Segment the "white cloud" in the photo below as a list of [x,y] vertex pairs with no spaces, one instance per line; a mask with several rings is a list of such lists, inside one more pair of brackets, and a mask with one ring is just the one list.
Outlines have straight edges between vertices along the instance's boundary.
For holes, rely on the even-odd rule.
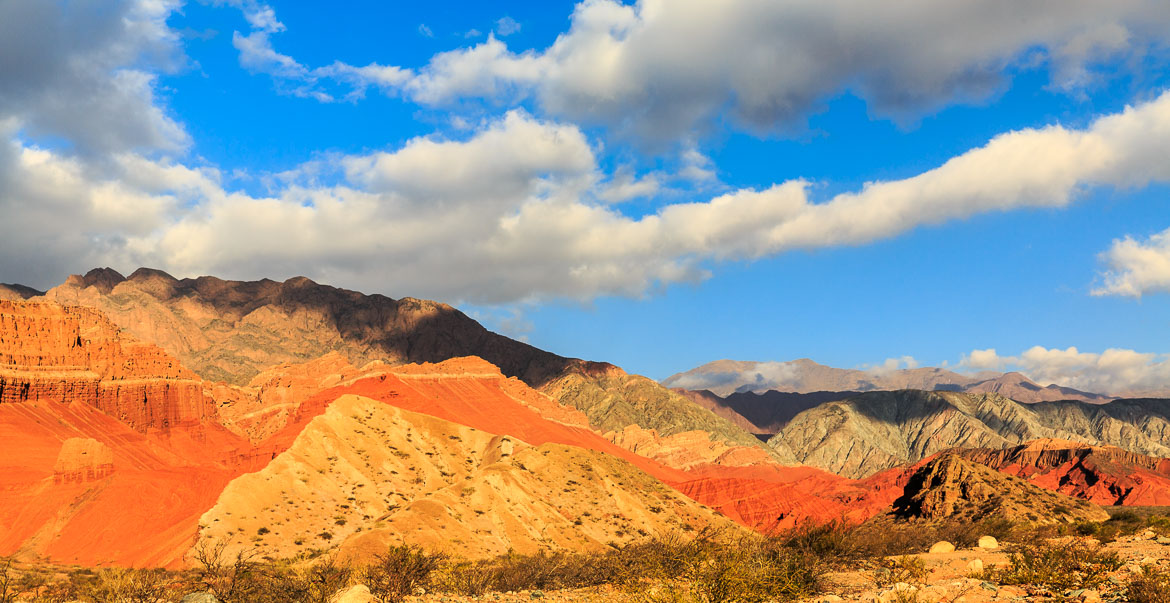
[[178,34],[167,27],[166,20],[179,4],[175,1],[149,0],[126,0],[98,3],[0,2],[0,120],[15,119],[21,131],[35,137],[49,136],[70,141],[78,151],[88,154],[123,151],[127,149],[181,151],[191,143],[185,129],[170,117],[155,99],[156,72],[178,70],[185,63]]
[[[515,53],[493,35],[482,43],[437,54],[421,69],[400,69],[411,78],[396,84],[396,91],[419,103],[440,106],[475,98],[508,105],[533,96],[549,115],[579,123],[600,124],[652,140],[685,140],[718,124],[731,123],[758,133],[798,128],[804,118],[826,100],[848,90],[866,99],[876,114],[902,119],[952,103],[983,100],[1000,88],[1005,71],[1045,63],[1054,87],[1076,92],[1104,77],[1099,67],[1109,61],[1114,72],[1132,68],[1153,53],[1160,62],[1170,40],[1170,15],[1162,0],[1099,2],[1095,0],[996,0],[958,3],[915,0],[880,3],[834,0],[812,3],[741,0],[713,3],[706,0],[642,0],[631,6],[612,0],[584,0],[574,8],[569,29],[545,49]],[[505,16],[496,23],[495,34],[502,37],[519,30],[520,24]]]
[[863,367],[865,371],[879,377],[884,376],[899,370],[912,369],[919,367],[919,362],[911,356],[906,355],[896,358],[888,358],[881,364]]
[[[79,184],[61,190],[97,190],[114,186],[141,206],[121,215],[82,194],[76,230],[103,244],[99,255],[118,268],[151,265],[185,274],[210,273],[228,277],[290,276],[300,274],[366,290],[487,304],[560,298],[588,300],[601,295],[639,296],[663,284],[705,279],[710,261],[758,258],[796,248],[854,245],[897,235],[910,229],[983,212],[1066,205],[1082,188],[1099,185],[1127,186],[1170,179],[1170,165],[1151,158],[1170,157],[1170,92],[1152,101],[1097,120],[1082,131],[1053,126],[1004,134],[925,173],[899,181],[874,182],[819,203],[809,198],[806,181],[787,181],[763,190],[738,190],[707,200],[662,205],[655,213],[632,219],[612,204],[623,185],[638,188],[638,181],[602,172],[591,144],[578,127],[538,119],[517,110],[479,127],[465,140],[418,137],[395,150],[355,156],[322,158],[311,168],[339,173],[341,185],[321,187],[314,178],[278,178],[271,197],[259,198],[224,190],[218,174],[121,154],[115,171],[104,173],[78,162],[72,169]],[[57,229],[20,216],[38,214],[39,194],[24,187],[4,196],[6,213],[26,225],[21,237],[48,236]],[[34,182],[28,163],[10,161],[5,167],[18,182]],[[33,248],[0,244],[0,250],[17,259]],[[47,166],[65,161],[49,153]]]
[[429,38],[433,38],[434,34],[431,28],[425,24],[419,24],[418,28],[418,32],[422,35]]
[[521,29],[521,24],[508,15],[497,20],[496,23],[495,33],[503,37],[519,32]]
[[[609,0],[587,0],[575,6],[570,29],[542,52],[512,53],[498,40],[437,55],[406,89],[418,103],[441,104],[469,97],[508,100],[518,90],[534,95],[550,114],[580,122],[605,124],[656,139],[677,139],[717,122],[728,109],[740,126],[766,132],[798,124],[818,103],[849,89],[867,99],[878,114],[902,117],[950,103],[982,99],[999,88],[1003,71],[1039,58],[1050,66],[1055,87],[1074,89],[1092,82],[1096,64],[1121,57],[1138,57],[1165,46],[1170,15],[1161,0],[1132,0],[1104,3],[1091,0],[1019,2],[1008,0],[974,3],[937,2],[928,0],[879,3],[834,0],[812,3],[747,0],[713,3],[703,0],[643,0],[632,6]],[[468,85],[470,65],[478,76]]]
[[1104,285],[1093,290],[1093,295],[1119,295],[1136,297],[1155,292],[1170,292],[1170,228],[1150,237],[1144,243],[1127,236],[1120,240],[1114,240],[1112,247],[1101,255],[1109,268],[1103,275]]
[[1139,395],[1143,393],[1165,392],[1170,389],[1170,354],[1141,353],[1128,349],[1111,348],[1099,353],[1081,352],[1075,347],[1060,349],[1035,346],[1016,356],[999,356],[995,349],[975,350],[961,359],[960,368],[976,370],[1017,370],[1042,385],[1056,384],[1086,391],[1111,395]]

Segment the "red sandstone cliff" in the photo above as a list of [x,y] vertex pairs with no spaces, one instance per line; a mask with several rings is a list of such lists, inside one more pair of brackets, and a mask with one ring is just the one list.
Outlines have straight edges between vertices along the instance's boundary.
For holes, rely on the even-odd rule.
[[168,430],[176,425],[196,423],[215,414],[214,405],[205,400],[199,379],[156,346],[135,341],[121,334],[115,325],[95,309],[0,299],[0,404],[27,404],[84,402],[116,418],[140,432],[151,430]]

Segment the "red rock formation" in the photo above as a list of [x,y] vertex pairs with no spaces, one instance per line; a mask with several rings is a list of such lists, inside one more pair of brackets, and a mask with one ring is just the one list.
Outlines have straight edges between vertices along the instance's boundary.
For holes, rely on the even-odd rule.
[[1122,505],[1153,506],[1170,505],[1170,460],[1133,453],[1111,446],[1093,446],[1061,440],[1034,440],[1023,445],[1004,449],[979,449],[956,451],[964,458],[1014,476],[1022,477],[1037,486],[1103,505]]
[[58,403],[83,402],[117,418],[138,431],[167,430],[179,424],[194,424],[214,415],[214,407],[205,400],[197,377],[156,346],[137,342],[122,336],[116,326],[94,309],[78,307],[64,307],[56,304],[0,300],[0,404]]

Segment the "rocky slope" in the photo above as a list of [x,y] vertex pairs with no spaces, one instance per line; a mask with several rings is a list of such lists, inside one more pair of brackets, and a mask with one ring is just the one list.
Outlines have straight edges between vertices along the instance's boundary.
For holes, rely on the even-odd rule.
[[127,277],[107,268],[74,277],[47,292],[44,299],[98,308],[134,336],[159,345],[208,381],[223,381],[234,386],[258,385],[253,381],[271,366],[301,364],[335,351],[356,367],[378,360],[390,364],[436,362],[456,357],[477,356],[500,368],[505,375],[519,378],[565,405],[582,410],[598,431],[620,431],[630,424],[668,436],[696,430],[707,432],[714,443],[762,448],[768,456],[775,454],[742,429],[670,392],[652,380],[630,375],[611,365],[564,358],[491,332],[447,304],[409,298],[395,299],[329,287],[298,277],[281,283],[268,280],[249,282],[220,280],[213,277],[180,280],[158,270],[140,269]]
[[1057,385],[1040,386],[1020,373],[965,375],[939,368],[927,367],[886,371],[842,369],[821,365],[807,358],[786,362],[764,362],[719,360],[669,377],[661,382],[668,387],[697,390],[707,389],[722,397],[749,392],[762,393],[770,390],[793,393],[834,392],[854,391],[860,392],[907,389],[977,393],[996,393],[1024,403],[1060,400],[1075,400],[1101,403],[1116,397],[1081,391]]
[[968,460],[1026,480],[1036,486],[1103,505],[1170,506],[1170,459],[1153,457],[1129,452],[1113,446],[1091,446],[1063,440],[1036,440],[1019,446],[1002,449],[977,448],[953,452]]
[[290,447],[260,472],[243,476],[229,484],[217,502],[201,519],[201,541],[230,543],[231,549],[253,549],[264,555],[286,558],[313,548],[331,548],[339,543],[347,555],[370,556],[402,541],[465,557],[485,557],[515,550],[526,554],[540,550],[600,550],[606,543],[628,541],[645,534],[676,530],[693,531],[706,527],[733,528],[732,524],[628,463],[610,455],[578,447],[547,443],[535,447],[513,437],[496,435],[359,396],[344,395],[308,423]]
[[762,392],[734,392],[723,398],[706,390],[693,391],[687,390],[673,390],[679,392],[696,403],[711,409],[717,414],[739,417],[747,424],[752,433],[770,436],[776,434],[799,413],[827,402],[851,398],[861,393],[852,391],[840,392],[821,391],[805,393],[784,392],[773,390]]
[[769,440],[769,444],[795,456],[801,462],[848,477],[858,478],[901,464],[917,461],[949,448],[1003,448],[1036,439],[1052,438],[1115,446],[1145,455],[1170,457],[1170,404],[1163,400],[1119,400],[1101,405],[1073,401],[1022,404],[994,394],[973,394],[904,390],[892,392],[871,392],[846,400],[827,403],[797,415],[781,432]]
[[1072,523],[1082,521],[1103,521],[1109,518],[1108,513],[1091,503],[1039,488],[1022,479],[1004,474],[982,465],[967,460],[956,454],[942,454],[921,466],[910,478],[902,495],[893,502],[891,515],[899,519],[919,519],[929,521],[949,520],[967,522],[976,522],[987,518],[1001,519],[1017,523],[1045,524],[1050,523]]

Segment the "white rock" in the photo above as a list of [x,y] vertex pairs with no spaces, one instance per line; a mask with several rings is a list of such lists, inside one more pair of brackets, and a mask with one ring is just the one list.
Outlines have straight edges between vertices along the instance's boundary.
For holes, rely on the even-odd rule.
[[377,599],[372,595],[368,587],[361,585],[357,585],[336,595],[331,599],[331,603],[376,603]]
[[955,547],[952,543],[945,541],[939,541],[932,546],[929,551],[931,553],[947,553],[955,551]]
[[981,573],[984,569],[984,565],[982,559],[974,559],[967,565],[967,569],[968,573]]
[[989,550],[999,548],[999,545],[997,539],[988,535],[980,537],[977,544],[978,548],[985,549]]

